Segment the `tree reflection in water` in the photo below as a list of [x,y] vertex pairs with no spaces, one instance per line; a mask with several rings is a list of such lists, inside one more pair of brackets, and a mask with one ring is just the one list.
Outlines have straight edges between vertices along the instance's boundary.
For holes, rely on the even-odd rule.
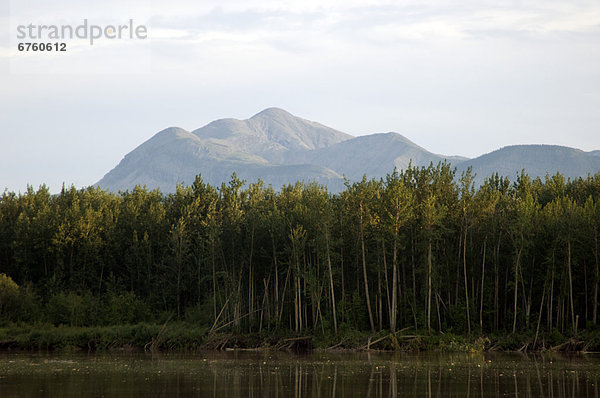
[[599,358],[580,356],[575,357],[545,356],[526,357],[518,355],[423,354],[317,353],[301,356],[270,352],[212,352],[193,355],[168,355],[148,356],[141,354],[118,355],[112,354],[98,355],[0,354],[0,396],[118,396],[122,397],[187,395],[203,397],[257,398],[302,397],[501,397],[598,397]]

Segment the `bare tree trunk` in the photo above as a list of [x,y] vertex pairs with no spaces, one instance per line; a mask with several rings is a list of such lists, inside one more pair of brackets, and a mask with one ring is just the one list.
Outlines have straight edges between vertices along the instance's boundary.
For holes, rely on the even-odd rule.
[[242,298],[241,294],[242,276],[243,269],[240,265],[239,277],[237,278],[238,282],[236,298],[236,303],[234,307],[234,327],[239,328],[241,324],[241,318],[242,320],[241,311],[241,302]]
[[398,281],[397,258],[397,231],[395,231],[394,236],[393,252],[392,267],[392,291],[391,306],[390,329],[393,334],[396,330],[397,314],[398,288]]
[[587,323],[589,311],[588,298],[588,288],[587,267],[587,263],[584,259],[583,263],[584,277],[584,287],[585,301],[584,299],[585,304],[584,323],[584,325],[586,321]]
[[271,236],[272,240],[273,257],[274,263],[274,272],[275,276],[274,280],[275,296],[274,300],[275,304],[275,314],[279,314],[279,296],[278,275],[278,267],[276,249],[275,244],[274,237],[273,235]]
[[378,268],[377,277],[378,282],[377,287],[378,285],[377,294],[377,301],[376,299],[377,307],[377,315],[379,327],[379,331],[383,329],[383,312],[381,282],[381,272]]
[[441,319],[439,302],[440,300],[439,295],[436,290],[435,300],[436,299],[437,318],[438,320],[438,328],[441,334],[442,330],[442,326]]
[[327,259],[329,275],[330,285],[330,290],[332,305],[332,311],[334,326],[334,332],[337,336],[338,331],[337,330],[337,324],[336,305],[334,289],[334,285],[333,281],[332,270],[330,255],[329,240],[328,228],[326,226],[325,237],[326,241]]
[[513,320],[512,333],[515,333],[516,330],[517,312],[518,286],[518,276],[520,260],[521,252],[522,248],[519,248],[517,254],[515,265],[514,270],[515,268],[514,283],[514,307]]
[[[102,262],[101,265],[99,281],[98,295],[99,294],[101,293],[103,278],[104,266],[104,262]],[[45,269],[45,275],[47,275],[47,270]],[[46,262],[45,264],[45,268],[46,268]],[[45,263],[45,258],[44,261]]]
[[544,286],[542,298],[540,304],[540,308],[538,318],[533,346],[532,348],[535,349],[538,336],[541,319],[542,316],[544,299],[546,292],[546,285],[544,282]]
[[303,321],[302,306],[301,288],[302,290],[300,277],[297,274],[296,279],[296,316],[297,314],[296,323],[296,331],[302,332]]
[[[406,261],[402,261],[399,273],[401,272],[401,276],[400,274],[398,275],[399,281],[398,287],[399,291],[399,296],[403,303],[405,303],[408,301],[407,292],[408,290],[406,286],[407,286],[406,268]],[[397,308],[398,310],[398,305]]]
[[568,265],[569,287],[569,291],[570,307],[572,322],[572,327],[575,335],[577,335],[577,330],[575,320],[574,306],[573,299],[572,273],[571,260],[571,244],[570,239],[567,241],[568,253]]
[[252,324],[254,317],[254,283],[253,266],[252,259],[253,261],[254,238],[254,225],[252,225],[251,236],[250,248],[249,259],[249,264],[248,287],[249,312],[249,329],[252,333]]
[[467,272],[466,263],[466,257],[467,235],[467,227],[465,226],[464,238],[463,247],[463,261],[464,281],[465,289],[466,309],[467,321],[468,331],[468,335],[470,335],[471,328],[470,321],[469,299],[468,290]]
[[483,252],[482,266],[481,287],[480,309],[479,314],[479,318],[480,328],[483,332],[483,312],[484,294],[484,290],[485,270],[486,254],[487,238],[487,234],[484,239]]
[[213,313],[214,317],[213,317],[216,321],[217,317],[217,288],[216,277],[215,256],[215,252],[214,248],[215,246],[213,232],[211,232],[211,262],[212,270],[213,292]]
[[278,321],[277,326],[278,324],[278,327],[281,322],[282,315],[284,306],[285,295],[291,271],[291,267],[288,267],[288,269],[285,280],[281,297],[281,304],[279,307],[279,314]]
[[391,331],[391,322],[392,318],[391,313],[392,313],[391,304],[388,273],[387,266],[387,262],[385,244],[385,237],[382,240],[382,252],[383,258],[384,276],[384,280],[386,299],[388,319],[390,326]]
[[295,331],[298,332],[299,330],[299,319],[300,315],[299,300],[299,282],[297,281],[297,277],[294,277],[294,319]]
[[367,273],[365,249],[364,238],[363,217],[363,213],[362,204],[360,206],[360,218],[359,222],[361,243],[362,257],[362,263],[364,284],[365,296],[366,299],[369,318],[372,333],[375,333],[375,328],[371,306],[369,293],[369,289]]
[[596,227],[594,230],[595,248],[594,247],[595,266],[594,290],[593,297],[594,295],[593,313],[593,320],[594,324],[597,324],[597,315],[598,293],[598,285],[600,276],[598,251],[598,231]]
[[[267,281],[264,277],[263,279],[264,293],[260,311],[259,333],[262,333],[263,318],[265,318],[265,309],[268,309],[268,294],[269,288],[270,276],[269,274],[269,278]],[[268,311],[267,314],[268,316]]]
[[[463,251],[462,247],[463,244],[462,233],[461,233],[458,238],[459,238],[459,244],[457,261],[456,274],[456,283],[454,291],[455,295],[455,299],[454,304],[457,305],[458,303],[459,295],[460,279],[460,271],[461,255]],[[451,304],[450,302],[449,300],[449,304]]]
[[179,320],[180,318],[180,305],[181,299],[180,295],[181,277],[181,263],[182,262],[178,261],[177,272],[177,286],[176,290],[177,308],[177,316]]
[[555,250],[553,247],[552,256],[551,282],[549,297],[549,301],[547,310],[548,318],[548,331],[551,331],[553,326],[553,294],[554,278],[555,256]]
[[181,280],[183,257],[184,233],[184,225],[182,221],[180,221],[176,229],[174,227],[173,232],[175,235],[176,245],[175,250],[176,250],[175,254],[176,258],[175,258],[177,266],[176,294],[177,306],[177,316],[179,320],[181,313]]
[[[344,249],[343,240],[343,228],[340,228],[340,242],[343,244],[340,244],[340,265],[341,287],[341,298],[342,302],[345,302],[346,295],[345,294],[344,261],[344,256],[343,247]],[[340,227],[342,224],[342,219],[340,216]]]
[[494,330],[498,331],[499,325],[499,314],[498,316],[499,310],[499,277],[498,264],[499,260],[500,240],[500,236],[499,236],[495,252],[494,261],[495,280],[494,305]]
[[[520,267],[519,273],[521,284],[522,289],[523,306],[525,317],[525,321],[526,329],[529,330],[529,320],[531,309],[531,284],[530,285],[529,293],[527,293],[526,287],[524,283],[524,279],[522,271],[522,267]],[[534,268],[535,262],[535,258],[534,256],[532,269]],[[531,283],[534,282],[531,279]]]
[[432,245],[431,238],[429,238],[428,243],[428,254],[427,258],[428,266],[428,285],[427,308],[427,324],[428,332],[430,335],[431,331],[430,319],[431,315],[431,304],[432,284],[432,280],[431,276],[432,270]]

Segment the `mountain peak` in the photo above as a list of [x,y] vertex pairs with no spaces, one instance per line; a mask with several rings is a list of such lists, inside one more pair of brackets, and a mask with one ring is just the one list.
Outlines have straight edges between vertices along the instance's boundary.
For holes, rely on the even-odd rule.
[[323,125],[293,115],[282,109],[273,107],[264,110],[245,120],[231,119],[220,119],[192,132],[200,138],[239,150],[263,156],[270,160],[279,162],[284,153],[291,150],[310,150],[324,147],[353,138],[353,137]]
[[275,107],[270,107],[261,111],[250,118],[250,120],[260,117],[278,118],[283,117],[290,117],[294,118],[295,116],[283,109]]
[[401,134],[390,132],[354,137],[318,123],[295,116],[280,108],[270,107],[245,120],[233,119],[219,119],[191,132],[175,127],[164,129],[130,153],[97,184],[112,190],[132,189],[136,184],[144,184],[151,188],[159,187],[166,192],[172,192],[177,182],[191,183],[197,174],[201,174],[205,181],[216,186],[227,181],[234,170],[242,178],[251,182],[260,178],[276,187],[299,180],[312,181],[327,184],[333,193],[344,188],[343,175],[351,181],[359,181],[365,173],[369,177],[382,177],[396,169],[405,169],[409,164],[420,167],[446,160],[457,168],[457,176],[470,166],[476,177],[476,183],[481,184],[484,178],[494,173],[513,178],[524,168],[533,178],[561,171],[566,177],[584,176],[600,171],[600,151],[584,152],[573,148],[545,145],[525,145],[509,146],[474,159],[436,154],[428,151]]

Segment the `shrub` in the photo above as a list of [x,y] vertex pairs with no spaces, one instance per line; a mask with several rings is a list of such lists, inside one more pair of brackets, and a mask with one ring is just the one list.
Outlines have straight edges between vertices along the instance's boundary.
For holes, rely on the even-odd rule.
[[46,306],[46,312],[47,320],[55,325],[60,325],[81,326],[86,325],[89,321],[87,316],[92,298],[90,294],[81,295],[76,293],[70,292],[65,294],[61,292],[51,297]]
[[18,285],[13,281],[11,277],[6,275],[3,272],[0,276],[0,314],[6,317],[10,317],[14,316],[15,311],[17,303],[18,303],[19,289]]
[[109,325],[126,324],[130,324],[142,321],[148,321],[151,317],[151,313],[144,302],[137,297],[133,292],[125,292],[120,294],[110,293],[108,294],[106,300],[106,307],[105,318],[103,323]]

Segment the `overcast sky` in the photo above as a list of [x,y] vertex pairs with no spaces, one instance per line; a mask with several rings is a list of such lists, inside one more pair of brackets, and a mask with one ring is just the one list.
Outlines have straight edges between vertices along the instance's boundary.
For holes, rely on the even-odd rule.
[[[83,2],[79,0],[0,0],[0,189],[19,190],[45,183],[56,193],[63,182],[81,187],[93,184],[120,161],[124,155],[165,127],[176,126],[191,130],[223,117],[247,118],[267,107],[277,106],[297,115],[354,135],[396,131],[434,153],[474,157],[507,145],[537,143],[571,146],[588,151],[600,149],[600,5],[599,1],[441,1],[306,0],[296,1],[198,1],[164,0]],[[84,41],[67,41],[68,50],[63,53],[28,54],[17,51],[16,26],[20,24],[80,24],[86,19],[94,25],[123,24],[131,19],[148,27],[147,40],[101,40],[91,46]]]

